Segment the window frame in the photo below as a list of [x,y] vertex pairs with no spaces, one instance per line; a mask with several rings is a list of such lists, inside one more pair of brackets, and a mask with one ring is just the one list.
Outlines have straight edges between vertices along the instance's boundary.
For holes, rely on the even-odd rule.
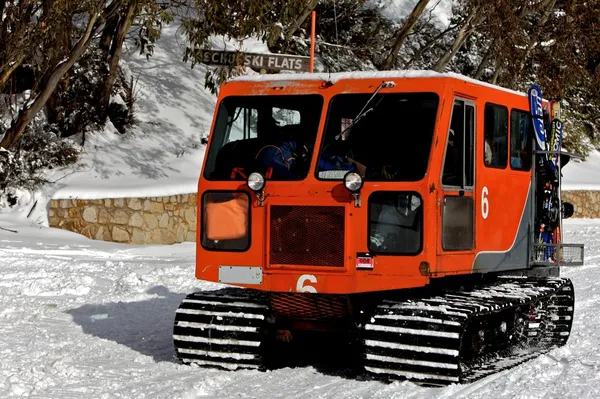
[[[214,122],[209,135],[210,138],[205,150],[205,156],[201,173],[201,178],[207,181],[216,182],[236,182],[238,183],[242,180],[228,179],[223,179],[214,177],[216,160],[221,149],[227,144],[231,143],[229,134],[223,133],[221,137],[216,133],[218,129],[226,125],[226,115],[222,113],[226,106],[228,100],[234,101],[237,99],[247,99],[256,98],[260,99],[270,97],[275,98],[282,97],[285,101],[289,98],[296,97],[306,98],[313,97],[319,100],[320,104],[318,116],[315,120],[315,136],[314,140],[311,144],[313,148],[309,162],[310,165],[315,154],[315,150],[319,137],[319,128],[325,111],[326,99],[321,93],[312,93],[310,94],[285,94],[249,95],[230,95],[223,98],[219,101],[215,108]],[[310,166],[307,173],[302,179],[292,180],[273,180],[273,181],[296,182],[304,181],[310,177]],[[275,107],[282,107],[279,105],[273,105],[270,112]],[[214,143],[218,139],[222,140],[219,144]],[[259,108],[245,107],[248,109],[257,109]]]
[[[439,114],[443,104],[442,97],[437,91],[409,91],[405,92],[395,92],[385,93],[379,92],[380,95],[405,95],[409,94],[416,95],[436,95],[436,104],[435,117],[436,119],[432,128],[430,144],[428,148],[428,154],[427,165],[424,172],[423,177],[418,180],[391,180],[379,179],[381,180],[364,179],[365,182],[374,183],[416,183],[422,181],[427,178],[429,169],[434,152],[434,148],[436,135],[436,131],[439,121]],[[313,175],[317,181],[334,182],[338,182],[343,181],[343,177],[337,178],[325,178],[319,176],[319,161],[323,151],[328,143],[326,143],[326,135],[330,126],[329,125],[333,121],[329,118],[333,108],[333,102],[337,97],[349,95],[362,95],[369,96],[373,93],[365,92],[341,92],[333,95],[329,100],[323,116],[325,119],[324,128],[319,132],[320,136],[320,143],[313,152],[313,157],[316,161]],[[354,122],[356,115],[351,118],[341,118],[340,121],[342,125],[344,119],[350,119]],[[371,101],[371,106],[375,101]]]
[[[486,168],[502,170],[506,170],[509,163],[510,155],[510,113],[508,107],[504,105],[491,102],[486,102],[484,106],[483,121],[483,150],[482,154],[483,164]],[[504,166],[499,166],[491,164],[487,165],[485,157],[486,131],[486,113],[488,106],[498,107],[505,110],[507,118],[506,123],[506,156],[504,160],[505,163]],[[491,147],[492,153],[492,159],[493,157],[493,147]]]
[[[444,150],[444,155],[442,161],[440,176],[440,185],[443,190],[448,191],[455,191],[459,190],[471,192],[475,191],[476,169],[477,129],[477,109],[476,102],[470,99],[458,96],[454,96],[448,129],[446,133],[446,144]],[[462,152],[463,156],[462,163],[463,167],[462,180],[462,184],[458,186],[454,185],[449,185],[444,183],[444,170],[447,156],[450,131],[454,114],[455,105],[457,101],[463,103],[463,150]],[[467,118],[466,106],[473,107],[473,119],[472,123],[473,129],[471,137],[473,143],[471,152],[472,160],[472,168],[471,185],[466,185],[466,158],[467,152],[465,146],[465,133]]]
[[[367,199],[367,228],[366,243],[369,253],[375,254],[379,256],[418,256],[423,252],[424,246],[424,225],[425,221],[424,214],[424,210],[425,204],[422,196],[418,191],[402,190],[378,190],[370,193]],[[419,216],[421,228],[420,231],[420,245],[418,251],[414,252],[383,252],[371,250],[371,218],[372,202],[371,200],[373,195],[382,194],[380,193],[387,194],[405,195],[408,194],[415,195],[421,200],[421,211]]]
[[[533,119],[530,112],[517,108],[511,108],[509,116],[510,120],[510,132],[509,157],[509,161],[511,170],[521,172],[531,172],[533,164],[533,149],[534,145],[533,141],[535,132],[534,133]],[[512,141],[513,133],[512,118],[513,112],[525,114],[529,122],[529,136],[527,142],[529,147],[530,146],[528,155],[529,157],[529,166],[527,169],[521,168],[517,168],[513,167],[510,161],[512,157]]]

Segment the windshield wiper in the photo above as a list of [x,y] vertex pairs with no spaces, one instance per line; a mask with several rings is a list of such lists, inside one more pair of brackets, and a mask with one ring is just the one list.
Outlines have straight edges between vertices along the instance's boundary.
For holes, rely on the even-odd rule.
[[354,119],[342,132],[335,136],[335,140],[339,140],[340,137],[348,130],[354,126],[366,115],[371,112],[380,104],[383,99],[383,97],[373,106],[366,110],[367,107],[382,88],[387,88],[396,86],[394,82],[387,81],[383,81],[377,88]]

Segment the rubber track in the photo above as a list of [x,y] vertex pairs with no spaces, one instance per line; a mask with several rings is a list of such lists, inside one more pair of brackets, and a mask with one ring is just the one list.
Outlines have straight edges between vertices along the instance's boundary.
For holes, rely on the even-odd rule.
[[[566,342],[570,333],[573,316],[574,299],[572,282],[567,279],[536,279],[515,278],[501,279],[499,283],[469,291],[445,291],[439,295],[411,300],[384,300],[377,308],[369,323],[364,325],[365,369],[376,378],[397,379],[408,379],[428,385],[443,385],[470,382],[515,366]],[[535,319],[526,321],[518,345],[466,362],[462,361],[463,335],[470,323],[495,313],[510,311],[520,312],[535,304]]]
[[182,302],[176,313],[173,332],[174,344],[177,357],[184,363],[193,363],[201,366],[221,368],[230,370],[243,369],[258,369],[262,367],[261,352],[261,329],[265,322],[269,310],[263,296],[251,290],[240,288],[226,288],[215,291],[202,291],[188,295]]

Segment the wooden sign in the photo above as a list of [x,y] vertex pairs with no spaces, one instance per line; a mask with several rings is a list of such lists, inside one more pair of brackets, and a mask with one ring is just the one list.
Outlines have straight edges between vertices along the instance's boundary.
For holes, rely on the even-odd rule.
[[244,53],[236,51],[228,51],[200,50],[202,63],[209,65],[234,66],[239,65],[251,68],[255,70],[267,69],[274,70],[288,70],[300,72],[309,72],[310,57],[282,54],[260,53]]

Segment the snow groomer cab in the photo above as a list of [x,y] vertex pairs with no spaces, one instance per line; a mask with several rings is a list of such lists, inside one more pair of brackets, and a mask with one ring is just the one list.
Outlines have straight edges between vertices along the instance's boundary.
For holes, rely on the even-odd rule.
[[[220,295],[198,292],[185,299],[177,314],[174,332],[178,356],[187,362],[227,368],[261,368],[270,338],[291,341],[303,331],[331,331],[343,324],[360,344],[365,369],[372,374],[438,383],[465,381],[473,376],[475,360],[511,347],[515,329],[527,335],[533,327],[516,321],[536,304],[561,307],[560,326],[537,333],[549,345],[566,343],[571,325],[573,298],[570,280],[557,278],[561,266],[583,263],[583,246],[563,244],[560,239],[561,217],[571,215],[557,194],[552,205],[559,213],[552,221],[542,220],[544,186],[538,183],[539,158],[549,154],[535,150],[534,128],[527,95],[456,75],[413,71],[324,74],[293,74],[245,76],[222,85],[198,188],[197,278],[245,288]],[[540,226],[552,223],[554,242],[540,242]],[[243,315],[260,308],[258,325]],[[226,313],[241,312],[244,322],[228,320]],[[218,313],[221,321],[202,319]],[[533,313],[527,315],[542,319],[546,313]],[[481,344],[493,336],[495,345]],[[229,327],[236,325],[252,329],[247,331]]]

